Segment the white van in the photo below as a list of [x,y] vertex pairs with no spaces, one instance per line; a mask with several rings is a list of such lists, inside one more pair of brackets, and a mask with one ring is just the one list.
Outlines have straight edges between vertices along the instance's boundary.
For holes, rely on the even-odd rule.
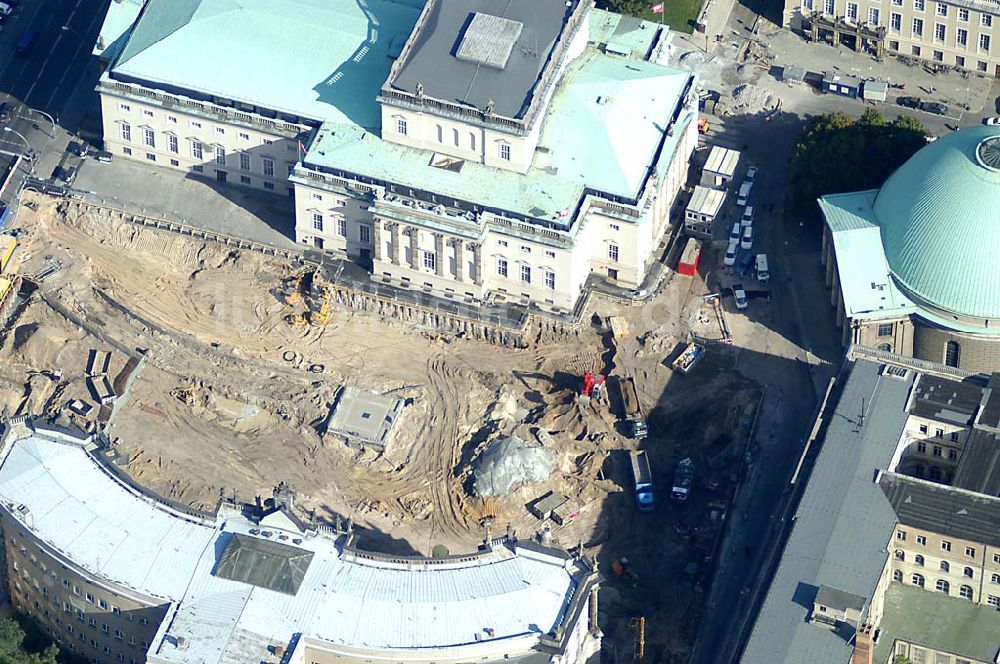
[[748,250],[752,249],[753,243],[753,227],[748,225],[747,227],[743,227],[743,231],[741,245],[740,245],[742,249]]
[[731,240],[724,258],[724,266],[734,266],[735,264],[739,246],[739,240]]
[[741,220],[741,225],[745,227],[753,225],[754,210],[754,206],[747,206],[744,211]]
[[751,181],[744,180],[739,189],[737,199],[737,205],[743,207],[747,205],[754,183]]
[[758,281],[765,283],[767,282],[769,278],[768,263],[766,254],[761,253],[756,255],[756,274]]

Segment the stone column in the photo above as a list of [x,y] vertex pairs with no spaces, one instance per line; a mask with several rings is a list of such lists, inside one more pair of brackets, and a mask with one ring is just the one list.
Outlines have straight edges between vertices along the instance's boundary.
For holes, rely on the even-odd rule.
[[834,270],[833,275],[833,280],[831,294],[831,306],[839,306],[840,296],[840,283],[838,271]]
[[464,256],[465,258],[464,241],[457,239],[453,239],[450,243],[454,250],[455,264],[455,279],[460,282],[464,282]]
[[470,243],[469,248],[471,248],[474,254],[474,258],[473,262],[474,266],[473,282],[477,285],[482,285],[483,281],[482,260],[482,254],[481,256],[482,249],[480,243]]
[[373,253],[375,261],[381,261],[383,257],[382,246],[382,222],[377,218],[373,217],[372,230],[372,236],[374,248]]
[[435,251],[435,269],[436,275],[440,277],[444,275],[444,264],[445,260],[444,249],[444,235],[440,233],[434,233]]
[[391,232],[392,252],[392,263],[397,266],[401,265],[401,241],[399,224],[395,222],[390,222],[388,226]]
[[410,265],[414,270],[419,269],[420,262],[419,255],[419,232],[417,228],[411,226],[408,228],[410,243],[411,254],[410,259]]

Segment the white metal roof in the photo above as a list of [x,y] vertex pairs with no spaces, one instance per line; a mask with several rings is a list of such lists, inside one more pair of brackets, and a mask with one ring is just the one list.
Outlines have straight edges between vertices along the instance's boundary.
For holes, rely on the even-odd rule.
[[36,435],[14,443],[0,470],[0,499],[6,508],[24,506],[23,510],[13,512],[38,538],[90,573],[145,594],[160,598],[175,599],[182,597],[188,580],[216,535],[213,528],[184,518],[129,490],[109,476],[77,445],[51,441]]
[[726,176],[730,178],[734,176],[741,155],[740,151],[723,147],[718,145],[712,147],[707,161],[704,170]]
[[726,192],[721,190],[700,186],[696,186],[689,203],[686,208],[688,212],[715,217],[721,208],[726,196]]
[[[315,552],[296,595],[290,595],[213,575],[218,556],[233,533],[248,533],[255,526],[234,509],[223,509],[214,526],[171,511],[119,483],[78,445],[55,441],[38,433],[11,443],[0,470],[0,502],[41,540],[96,576],[175,603],[150,650],[156,661],[207,664],[229,661],[259,661],[268,644],[287,644],[294,634],[329,642],[332,648],[350,652],[391,650],[400,658],[406,651],[437,652],[475,656],[527,652],[545,634],[561,624],[582,578],[574,560],[556,556],[522,555],[503,547],[486,554],[427,564],[356,554],[326,535],[283,534],[282,543]],[[176,648],[177,636],[185,637],[184,648]]]

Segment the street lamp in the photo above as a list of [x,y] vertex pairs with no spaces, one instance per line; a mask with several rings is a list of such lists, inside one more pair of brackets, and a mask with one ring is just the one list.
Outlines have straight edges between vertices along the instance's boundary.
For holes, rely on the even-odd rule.
[[36,109],[30,107],[25,105],[25,109],[30,113],[33,112],[41,115],[47,119],[52,125],[52,137],[55,138],[56,124],[56,120],[49,114],[43,111]]
[[19,137],[25,144],[27,148],[28,152],[27,156],[28,160],[33,162],[34,160],[31,146],[28,140],[20,133],[10,127],[4,126],[2,131],[12,133]]

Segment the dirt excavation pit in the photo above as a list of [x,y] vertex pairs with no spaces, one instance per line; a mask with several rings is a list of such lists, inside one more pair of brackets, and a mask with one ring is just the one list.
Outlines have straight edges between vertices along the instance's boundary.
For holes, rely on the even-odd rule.
[[[24,231],[14,258],[15,270],[26,277],[47,273],[0,337],[0,410],[48,416],[106,434],[114,464],[150,491],[187,506],[213,511],[221,498],[252,500],[284,480],[297,492],[296,505],[319,520],[354,519],[362,545],[395,553],[465,552],[509,530],[598,556],[606,571],[622,556],[634,561],[625,576],[610,581],[601,610],[622,624],[671,578],[671,594],[689,608],[677,613],[677,602],[666,602],[657,620],[696,621],[698,589],[704,581],[719,520],[738,465],[741,427],[754,403],[756,387],[734,370],[732,350],[712,350],[689,376],[673,374],[669,364],[697,318],[699,285],[677,282],[645,307],[631,307],[597,296],[577,330],[532,340],[524,350],[504,348],[333,306],[327,325],[291,325],[282,285],[298,269],[292,262],[141,226],[78,204],[27,194],[36,209],[21,208],[17,221]],[[623,437],[618,404],[609,398],[582,405],[576,398],[587,370],[634,377],[651,429],[642,445],[649,453],[657,483],[657,513],[637,514],[627,457],[641,443]],[[344,387],[400,398],[404,405],[385,450],[349,446],[325,428],[333,405]],[[552,467],[498,495],[477,495],[473,472],[492,445],[509,437],[551,451]],[[698,483],[712,487],[681,507],[668,500],[673,466],[686,455],[695,458]],[[114,396],[102,407],[91,385],[104,375]],[[609,331],[608,316],[621,316],[630,331],[616,339]],[[692,534],[674,537],[676,520],[688,521]],[[673,583],[692,561],[703,571]],[[665,653],[684,650],[680,641],[659,644]],[[624,627],[608,641],[630,638]]]

